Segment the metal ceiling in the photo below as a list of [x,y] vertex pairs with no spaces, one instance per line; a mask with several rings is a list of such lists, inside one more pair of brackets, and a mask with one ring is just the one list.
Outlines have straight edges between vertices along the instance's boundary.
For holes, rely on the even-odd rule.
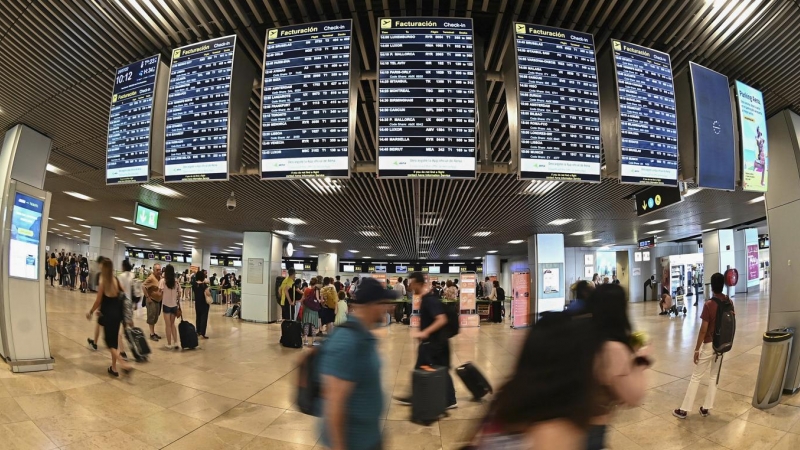
[[[51,215],[59,222],[78,225],[66,216],[80,216],[92,224],[116,228],[118,236],[134,245],[147,246],[109,216],[132,217],[134,201],[144,202],[163,210],[159,231],[145,233],[168,249],[182,249],[179,226],[200,229],[199,247],[217,251],[241,240],[241,231],[293,230],[295,244],[315,245],[303,253],[360,251],[359,256],[410,258],[474,257],[492,249],[504,254],[525,253],[524,245],[507,244],[537,232],[565,232],[567,246],[629,244],[656,227],[663,241],[699,234],[714,219],[731,218],[718,226],[728,226],[765,216],[763,203],[747,204],[756,194],[701,191],[678,206],[637,220],[632,200],[624,199],[638,189],[609,179],[600,184],[546,184],[536,187],[507,174],[485,173],[470,181],[430,180],[377,180],[373,173],[358,173],[345,181],[260,181],[256,175],[233,176],[231,181],[168,185],[185,196],[173,199],[136,186],[105,187],[104,171],[107,118],[115,68],[158,52],[167,58],[171,48],[235,33],[251,61],[260,67],[265,31],[275,26],[352,17],[363,72],[375,71],[375,27],[380,16],[473,16],[476,35],[484,43],[486,71],[499,73],[504,52],[508,51],[507,31],[514,20],[593,32],[599,53],[613,37],[671,53],[676,76],[692,60],[763,90],[768,114],[788,108],[800,113],[800,47],[796,42],[796,30],[800,28],[800,4],[788,0],[291,0],[5,0],[0,3],[0,130],[21,122],[54,138],[50,163],[66,171],[67,175],[48,174],[46,188],[54,193]],[[509,163],[511,158],[503,82],[492,76],[487,85],[492,163]],[[375,80],[362,79],[359,87],[356,162],[375,161]],[[258,167],[258,111],[260,88],[253,88],[243,158],[246,170]],[[84,202],[62,194],[67,189],[95,197],[98,202]],[[232,213],[223,205],[233,190],[240,206]],[[299,217],[308,224],[290,227],[276,218]],[[203,225],[190,225],[174,219],[180,215],[204,220]],[[564,226],[547,225],[560,217],[576,220]],[[644,222],[667,217],[671,221],[647,228]],[[591,230],[589,235],[569,236],[573,232]],[[487,237],[473,237],[479,231],[493,232]],[[340,239],[343,244],[329,244],[323,239]]]

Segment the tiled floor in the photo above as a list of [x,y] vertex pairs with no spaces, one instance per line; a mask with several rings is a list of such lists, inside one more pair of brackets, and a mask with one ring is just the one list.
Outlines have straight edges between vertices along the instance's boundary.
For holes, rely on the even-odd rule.
[[[293,404],[295,368],[303,352],[278,346],[279,326],[244,323],[222,316],[222,306],[212,308],[208,339],[197,351],[167,351],[156,345],[150,362],[138,365],[132,383],[109,378],[105,371],[110,362],[106,351],[91,352],[85,343],[94,326],[83,317],[93,297],[48,287],[47,307],[51,349],[57,361],[55,371],[18,375],[0,369],[0,448],[7,449],[199,449],[312,449],[318,444],[317,419],[301,414]],[[691,356],[699,321],[693,308],[687,318],[658,317],[656,303],[634,304],[630,309],[635,328],[646,331],[651,337],[657,362],[650,372],[650,389],[643,406],[618,412],[609,436],[612,449],[800,449],[800,396],[785,398],[780,406],[767,411],[754,410],[750,405],[760,357],[761,334],[766,327],[767,301],[756,295],[736,299],[738,331],[734,350],[725,357],[716,408],[708,419],[694,414],[683,422],[672,417],[670,411],[680,405],[693,366]],[[428,428],[409,423],[409,409],[389,402],[392,393],[408,392],[415,347],[406,327],[395,325],[382,330],[383,380],[387,402],[384,425],[387,449],[457,449],[485,411],[485,404],[470,402],[465,388],[456,378],[459,407],[447,418]],[[513,371],[516,351],[526,332],[501,325],[485,325],[478,329],[464,329],[454,341],[454,365],[473,360],[496,387]],[[137,312],[137,324],[144,325],[141,310]],[[705,387],[701,385],[698,400],[705,394]],[[186,311],[193,322],[193,310]]]

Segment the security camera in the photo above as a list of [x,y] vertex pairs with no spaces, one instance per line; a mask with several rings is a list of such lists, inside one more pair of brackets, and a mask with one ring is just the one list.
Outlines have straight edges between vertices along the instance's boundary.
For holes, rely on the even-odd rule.
[[236,207],[237,203],[234,192],[232,192],[230,197],[229,198],[226,203],[227,208],[229,211],[233,211]]

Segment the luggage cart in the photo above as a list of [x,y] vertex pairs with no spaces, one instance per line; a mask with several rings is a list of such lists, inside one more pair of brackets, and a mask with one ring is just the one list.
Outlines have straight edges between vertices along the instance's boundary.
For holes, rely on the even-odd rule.
[[671,308],[670,313],[675,314],[676,318],[679,314],[683,314],[686,318],[687,310],[685,300],[685,293],[683,287],[678,287],[675,292],[674,299],[675,297],[675,304]]

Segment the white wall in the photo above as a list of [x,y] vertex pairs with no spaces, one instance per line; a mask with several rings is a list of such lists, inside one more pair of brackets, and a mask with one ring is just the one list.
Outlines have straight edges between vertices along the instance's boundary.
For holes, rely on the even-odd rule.
[[[662,271],[660,265],[660,259],[666,256],[695,253],[700,252],[697,242],[687,242],[685,243],[667,243],[659,244],[653,248],[645,250],[650,252],[650,261],[635,261],[635,253],[641,251],[634,247],[629,248],[629,268],[630,272],[629,291],[629,298],[631,302],[642,302],[644,299],[644,283],[652,275],[656,275],[656,279],[660,284],[662,276]],[[639,269],[640,275],[633,275],[635,269]],[[650,298],[649,292],[647,297]]]
[[69,239],[55,235],[51,233],[48,233],[45,245],[50,247],[49,253],[57,253],[64,249],[64,251],[86,255],[88,252],[88,242],[81,241],[74,239]]

